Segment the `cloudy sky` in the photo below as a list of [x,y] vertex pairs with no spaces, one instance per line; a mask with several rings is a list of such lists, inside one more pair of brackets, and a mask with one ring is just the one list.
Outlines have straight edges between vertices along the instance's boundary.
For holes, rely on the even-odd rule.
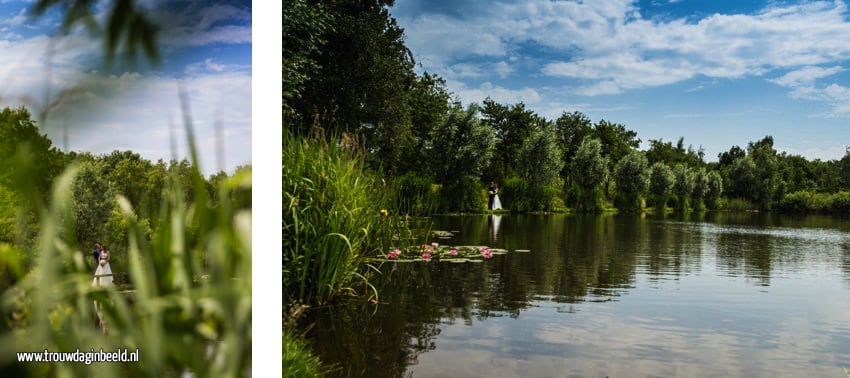
[[844,1],[630,0],[584,1],[506,0],[398,0],[390,12],[405,30],[407,46],[411,49],[420,69],[445,77],[449,89],[466,104],[490,97],[501,103],[525,103],[527,107],[552,120],[564,112],[580,111],[595,121],[602,119],[622,124],[638,133],[645,149],[650,138],[674,142],[684,136],[686,145],[705,148],[707,161],[716,161],[719,153],[772,134],[777,150],[814,159],[841,159],[850,140],[850,13]]
[[[37,20],[30,17],[33,1],[0,0],[0,107],[26,106],[55,146],[64,150],[89,151],[97,154],[120,150],[132,150],[151,160],[188,157],[179,93],[186,93],[199,149],[201,169],[208,174],[221,170],[232,172],[237,165],[251,164],[251,92],[252,6],[250,0],[214,1],[136,1],[146,7],[161,29],[159,37],[162,66],[152,67],[139,57],[135,65],[120,61],[109,68],[103,64],[103,40],[92,40],[85,29],[77,28],[66,35],[58,34],[59,12],[53,10]],[[96,17],[103,19],[105,12],[102,0],[95,10]]]

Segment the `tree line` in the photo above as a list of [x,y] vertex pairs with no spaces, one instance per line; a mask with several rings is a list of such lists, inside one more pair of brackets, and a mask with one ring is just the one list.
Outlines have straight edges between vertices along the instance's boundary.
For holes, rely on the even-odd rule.
[[[23,252],[35,250],[38,229],[36,208],[49,201],[51,187],[55,179],[71,165],[77,165],[79,170],[72,185],[72,208],[73,230],[65,230],[66,236],[77,242],[84,250],[98,241],[107,245],[113,252],[123,252],[127,244],[128,223],[123,216],[115,199],[119,194],[127,199],[139,217],[139,221],[148,231],[148,237],[154,237],[151,224],[159,218],[163,191],[174,179],[179,181],[185,201],[191,201],[197,194],[193,182],[192,164],[187,159],[152,162],[131,151],[116,151],[106,154],[96,155],[89,152],[61,151],[42,133],[26,108],[7,108],[0,109],[0,243],[18,246]],[[222,171],[204,179],[205,189],[212,201],[217,202],[218,188],[230,175]],[[236,192],[233,198],[239,208],[250,208],[250,193]],[[123,263],[121,254],[115,255],[119,268]],[[248,166],[240,166],[237,171],[251,168]]]
[[502,104],[488,98],[481,104],[464,104],[447,90],[445,80],[431,73],[416,74],[413,53],[404,45],[404,32],[388,12],[394,1],[321,1],[293,0],[283,11],[283,125],[301,135],[339,136],[362,149],[368,166],[390,178],[405,178],[403,186],[435,184],[442,192],[431,206],[447,211],[476,211],[482,209],[478,194],[484,183],[493,180],[501,184],[503,203],[517,211],[551,210],[563,204],[579,211],[600,211],[607,202],[624,211],[644,206],[667,205],[679,209],[712,207],[797,210],[837,210],[830,195],[850,190],[850,157],[830,161],[812,160],[775,150],[771,136],[719,153],[717,162],[707,162],[703,149],[685,145],[683,138],[675,142],[650,138],[647,150],[639,150],[641,139],[624,125],[604,119],[594,122],[579,111],[564,111],[556,120],[545,119],[522,103]]

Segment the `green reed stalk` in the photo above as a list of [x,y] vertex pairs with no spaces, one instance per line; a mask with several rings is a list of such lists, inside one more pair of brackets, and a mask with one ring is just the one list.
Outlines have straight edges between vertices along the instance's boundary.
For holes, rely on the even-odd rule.
[[343,293],[356,291],[358,287],[369,287],[366,277],[359,272],[368,250],[369,236],[379,219],[376,197],[380,197],[375,178],[364,169],[362,161],[350,147],[340,146],[334,140],[328,143],[314,139],[284,135],[282,163],[283,207],[283,295],[284,305],[290,307],[298,303],[317,305],[326,304]]

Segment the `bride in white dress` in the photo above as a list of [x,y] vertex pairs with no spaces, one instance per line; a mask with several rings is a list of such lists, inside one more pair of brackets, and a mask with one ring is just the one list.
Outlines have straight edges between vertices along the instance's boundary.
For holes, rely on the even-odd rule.
[[[94,274],[95,276],[92,283],[93,286],[107,286],[113,284],[113,278],[111,268],[109,264],[110,253],[105,247],[100,253],[98,266]],[[100,275],[107,275],[109,276],[97,277]]]

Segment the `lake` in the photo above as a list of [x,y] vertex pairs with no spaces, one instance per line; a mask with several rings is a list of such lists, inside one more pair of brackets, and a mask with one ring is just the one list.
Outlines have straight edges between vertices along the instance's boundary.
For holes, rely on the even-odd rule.
[[383,263],[373,283],[380,294],[380,304],[312,311],[310,321],[315,323],[308,336],[324,361],[339,364],[341,376],[388,377],[711,377],[847,377],[843,368],[850,368],[850,219],[821,216],[792,216],[752,213],[710,213],[659,218],[639,215],[501,215],[440,216],[432,218],[432,230],[449,231],[452,235],[430,240],[446,245],[485,245],[510,251],[480,263]]

